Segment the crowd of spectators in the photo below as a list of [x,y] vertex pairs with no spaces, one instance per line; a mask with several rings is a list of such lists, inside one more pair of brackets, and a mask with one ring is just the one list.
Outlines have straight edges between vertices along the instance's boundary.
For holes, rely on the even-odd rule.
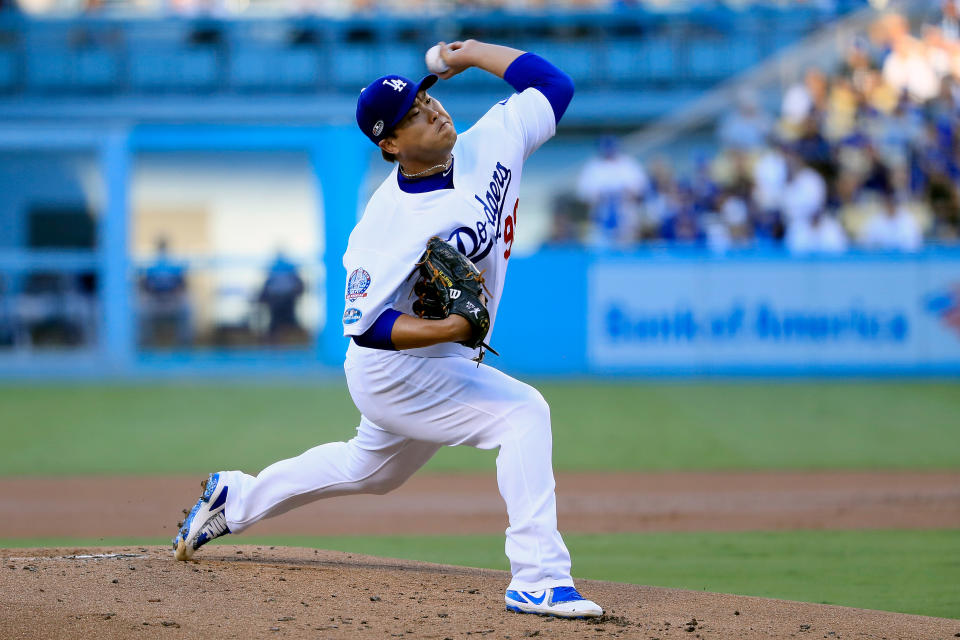
[[720,151],[714,157],[697,159],[688,175],[678,176],[665,161],[655,161],[645,167],[604,139],[598,154],[582,168],[576,196],[588,210],[585,225],[576,224],[565,209],[558,212],[553,242],[581,241],[600,247],[662,242],[725,249],[760,245],[785,246],[795,253],[840,252],[852,247],[913,251],[928,243],[956,243],[960,235],[960,1],[947,0],[937,21],[925,24],[914,36],[904,15],[885,14],[846,50],[842,66],[829,72],[813,67],[783,93],[778,119],[766,114],[753,94],[743,92],[715,130]]

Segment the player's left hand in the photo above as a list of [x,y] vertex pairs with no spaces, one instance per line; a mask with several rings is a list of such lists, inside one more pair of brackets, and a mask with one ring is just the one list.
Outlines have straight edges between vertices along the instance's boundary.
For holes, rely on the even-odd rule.
[[469,324],[471,329],[469,338],[457,342],[472,349],[483,346],[496,354],[484,341],[490,327],[490,319],[483,294],[485,283],[483,275],[469,259],[439,237],[435,236],[429,239],[425,250],[417,264],[419,276],[413,290],[419,299],[414,302],[414,312],[422,318],[448,318],[452,315],[462,316]]
[[449,43],[439,42],[440,50],[440,57],[450,67],[447,71],[437,74],[439,78],[446,80],[473,66],[471,55],[472,50],[477,41],[473,40],[466,40]]

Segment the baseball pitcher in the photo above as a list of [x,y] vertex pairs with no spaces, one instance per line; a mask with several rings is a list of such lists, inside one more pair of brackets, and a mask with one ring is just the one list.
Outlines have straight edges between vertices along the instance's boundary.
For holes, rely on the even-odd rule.
[[[343,333],[351,337],[344,368],[349,391],[362,416],[355,436],[350,441],[324,444],[268,467],[255,477],[236,470],[210,474],[200,499],[189,513],[173,543],[176,559],[187,560],[201,545],[223,534],[241,532],[260,520],[322,498],[359,493],[385,494],[399,486],[444,446],[464,445],[497,450],[497,480],[509,517],[505,548],[513,576],[504,596],[507,610],[564,617],[598,617],[603,609],[577,592],[570,574],[570,556],[557,528],[549,407],[538,390],[480,362],[489,346],[518,225],[519,189],[525,159],[552,136],[575,91],[570,77],[537,55],[469,39],[439,46],[444,72],[415,81],[395,74],[378,78],[360,93],[355,116],[361,130],[395,168],[372,196],[352,234],[343,261],[346,273]],[[440,77],[445,80],[475,66],[504,79],[517,92],[496,104],[471,128],[458,134],[449,113],[428,91]]]

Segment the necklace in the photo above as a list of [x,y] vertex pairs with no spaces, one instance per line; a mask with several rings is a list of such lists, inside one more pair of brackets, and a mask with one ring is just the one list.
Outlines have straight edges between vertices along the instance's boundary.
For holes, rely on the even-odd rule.
[[402,164],[399,169],[401,174],[407,178],[416,178],[437,169],[443,168],[445,172],[453,160],[452,154],[445,162],[431,167],[417,173],[409,174],[403,170]]

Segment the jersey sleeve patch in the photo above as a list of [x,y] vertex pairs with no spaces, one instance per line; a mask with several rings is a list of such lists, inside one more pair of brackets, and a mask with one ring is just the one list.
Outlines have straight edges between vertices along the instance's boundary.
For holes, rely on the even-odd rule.
[[355,323],[359,321],[362,316],[362,312],[358,309],[354,307],[349,307],[345,309],[342,320],[344,325],[350,325]]
[[[371,276],[364,268],[356,268],[350,275],[348,279],[347,288],[345,299],[351,303],[360,298],[366,297],[368,289],[371,283]],[[358,314],[357,319],[360,319]]]

